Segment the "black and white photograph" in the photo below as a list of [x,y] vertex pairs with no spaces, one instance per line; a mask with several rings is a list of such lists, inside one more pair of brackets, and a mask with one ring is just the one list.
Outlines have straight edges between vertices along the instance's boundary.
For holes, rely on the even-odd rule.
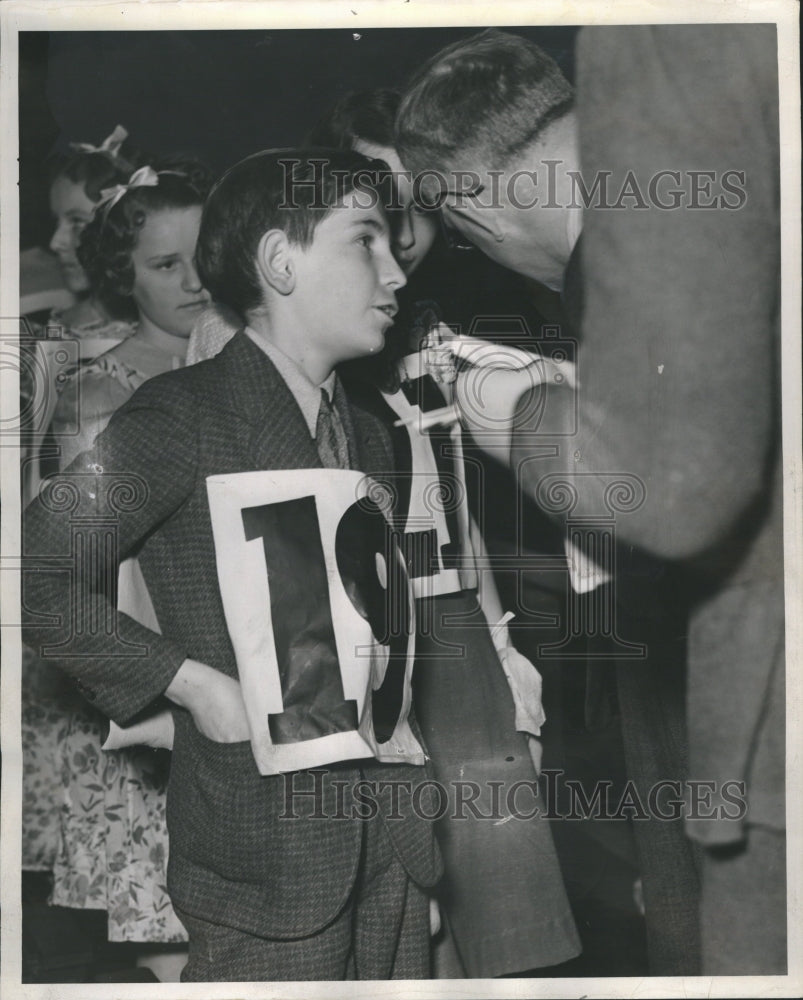
[[31,998],[800,996],[801,992],[801,603],[803,596],[799,7],[788,1],[632,4],[246,3],[9,2],[1,4],[0,459],[2,466],[2,985],[6,997]]

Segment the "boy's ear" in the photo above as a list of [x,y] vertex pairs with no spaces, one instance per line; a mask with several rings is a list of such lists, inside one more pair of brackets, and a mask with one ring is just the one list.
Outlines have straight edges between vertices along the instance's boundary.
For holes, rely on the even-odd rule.
[[296,278],[291,246],[284,231],[280,229],[273,229],[266,232],[260,239],[257,250],[256,262],[257,270],[264,282],[280,294],[287,295],[293,291]]

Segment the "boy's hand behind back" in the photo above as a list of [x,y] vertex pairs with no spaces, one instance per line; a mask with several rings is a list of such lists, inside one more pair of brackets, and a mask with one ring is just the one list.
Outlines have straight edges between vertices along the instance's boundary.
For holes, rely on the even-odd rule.
[[239,682],[205,664],[186,658],[164,693],[173,701],[189,711],[196,726],[202,735],[215,742],[228,743],[250,740],[250,732]]

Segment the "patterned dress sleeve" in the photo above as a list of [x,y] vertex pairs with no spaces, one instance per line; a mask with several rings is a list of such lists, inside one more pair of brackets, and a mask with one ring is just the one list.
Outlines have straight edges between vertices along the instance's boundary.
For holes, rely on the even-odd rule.
[[[97,435],[105,428],[114,412],[128,400],[136,389],[146,380],[146,376],[120,361],[110,352],[83,369],[69,382],[62,393],[54,415],[52,427],[61,450],[60,468],[65,468],[80,453],[91,448]],[[72,419],[77,414],[77,426],[70,427],[68,422]]]

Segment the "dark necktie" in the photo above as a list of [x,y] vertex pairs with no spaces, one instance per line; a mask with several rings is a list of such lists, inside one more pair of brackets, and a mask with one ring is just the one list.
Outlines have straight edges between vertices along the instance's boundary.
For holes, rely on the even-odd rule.
[[343,427],[325,390],[321,388],[321,401],[316,426],[316,445],[322,465],[326,468],[350,469],[350,464],[348,444]]

